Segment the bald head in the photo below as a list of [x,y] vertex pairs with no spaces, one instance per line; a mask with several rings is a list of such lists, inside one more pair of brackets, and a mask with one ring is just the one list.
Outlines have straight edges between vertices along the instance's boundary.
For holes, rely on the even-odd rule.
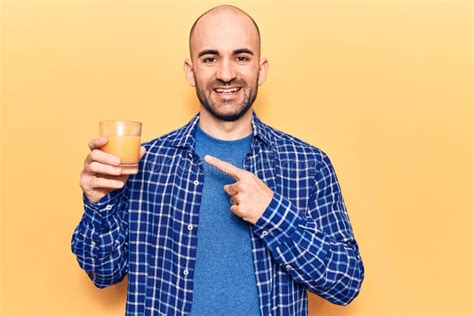
[[249,15],[240,9],[229,5],[223,5],[208,10],[197,19],[190,30],[189,40],[190,58],[186,59],[183,66],[186,78],[189,84],[196,88],[196,92],[201,105],[201,112],[204,117],[212,117],[216,120],[229,122],[236,121],[245,116],[249,123],[251,114],[249,110],[256,98],[259,85],[263,83],[267,77],[268,65],[266,58],[261,57],[260,46],[260,33],[257,25]]
[[[202,43],[204,38],[214,35],[217,32],[224,32],[233,29],[237,32],[244,32],[245,34],[251,42],[256,42],[258,49],[258,56],[260,53],[260,31],[258,26],[251,16],[242,10],[234,6],[228,5],[220,5],[207,11],[197,18],[191,28],[189,35],[189,43],[190,57],[193,58],[193,52],[196,52],[196,46]],[[230,36],[231,34],[226,34]]]

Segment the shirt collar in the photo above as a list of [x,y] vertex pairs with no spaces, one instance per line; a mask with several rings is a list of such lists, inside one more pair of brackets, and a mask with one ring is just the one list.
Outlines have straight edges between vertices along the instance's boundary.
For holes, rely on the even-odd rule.
[[[200,118],[200,113],[198,112],[188,123],[181,128],[177,130],[169,140],[172,146],[177,147],[181,147],[190,149],[194,148],[195,140],[195,130]],[[252,119],[251,119],[253,134],[254,138],[258,139],[270,147],[272,147],[274,140],[271,131],[271,127],[263,123],[256,114],[255,110],[252,109]]]

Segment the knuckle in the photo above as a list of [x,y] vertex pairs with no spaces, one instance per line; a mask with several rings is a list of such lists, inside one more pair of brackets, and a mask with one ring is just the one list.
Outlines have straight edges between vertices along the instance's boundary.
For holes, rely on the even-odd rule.
[[117,167],[111,166],[110,165],[107,169],[110,174],[117,175],[116,170],[117,172]]
[[94,161],[89,164],[88,168],[90,172],[98,172],[99,170],[99,163],[95,161]]
[[251,176],[247,175],[243,177],[242,180],[244,181],[242,181],[244,184],[251,183],[253,180]]
[[87,178],[81,171],[81,176],[79,182],[80,187],[82,188],[86,188],[87,186]]
[[96,149],[92,150],[92,151],[90,155],[93,161],[94,160],[98,160],[100,155],[100,151]]
[[89,182],[89,186],[92,188],[96,188],[98,185],[97,181],[99,180],[95,177],[91,177],[88,182]]
[[83,166],[85,169],[88,164],[91,158],[89,153],[84,160]]
[[89,165],[90,165],[90,162],[88,162],[84,164],[84,168],[82,169],[81,174],[86,174],[91,173]]

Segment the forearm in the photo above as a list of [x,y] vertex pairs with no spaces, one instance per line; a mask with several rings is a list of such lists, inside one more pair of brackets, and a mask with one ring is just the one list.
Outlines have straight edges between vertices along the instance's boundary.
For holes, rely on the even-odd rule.
[[73,234],[71,243],[72,251],[77,257],[80,267],[85,270],[91,279],[97,287],[102,288],[121,281],[127,272],[128,240],[127,242],[128,226],[127,212],[128,206],[128,199],[124,189],[113,191],[95,203],[90,202],[83,193],[84,213],[79,224],[76,228]]
[[304,285],[307,289],[336,304],[347,305],[358,295],[364,276],[364,267],[359,253],[358,246],[354,238],[348,222],[339,222],[343,230],[335,232],[325,231],[316,226],[316,221],[307,217],[305,213],[295,208],[288,199],[276,193],[267,209],[254,226],[254,233],[262,239],[271,252],[274,258],[292,277],[295,281]]

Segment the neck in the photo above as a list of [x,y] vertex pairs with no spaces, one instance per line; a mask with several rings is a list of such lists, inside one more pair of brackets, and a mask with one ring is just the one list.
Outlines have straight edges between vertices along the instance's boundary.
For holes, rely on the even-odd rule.
[[205,109],[201,106],[199,124],[200,128],[210,135],[217,139],[226,140],[236,140],[244,138],[252,133],[252,126],[251,122],[252,116],[252,109],[250,109],[241,117],[238,120],[230,122],[220,120],[216,118]]

